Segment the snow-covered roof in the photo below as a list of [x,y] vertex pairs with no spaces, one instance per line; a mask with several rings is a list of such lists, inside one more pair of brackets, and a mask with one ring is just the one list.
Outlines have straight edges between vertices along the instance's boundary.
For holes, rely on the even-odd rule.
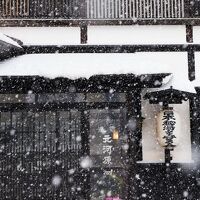
[[14,56],[21,54],[23,50],[21,46],[20,47],[19,43],[22,44],[22,42],[14,38],[12,38],[1,33],[0,34],[0,61],[6,59],[7,59]]
[[173,74],[173,79],[172,79],[162,86],[165,88],[172,86],[176,89],[191,92],[195,92],[194,87],[188,79],[187,53],[183,52],[140,52],[128,54],[124,53],[120,54],[113,53],[105,54],[92,54],[82,53],[74,54],[70,53],[66,54],[32,54],[20,56],[4,61],[0,63],[0,76],[34,76],[38,75],[50,78],[62,77],[66,77],[71,79],[84,78],[89,78],[95,75],[122,74],[133,74],[137,75],[146,74],[171,73]]
[[52,78],[59,77],[67,77],[71,79],[76,79],[81,77],[88,78],[94,75],[98,75],[100,74],[104,75],[109,74],[126,74],[130,73],[138,75],[143,74],[171,73],[173,73],[176,77],[176,73],[180,79],[187,79],[187,53],[177,52],[140,52],[128,54],[124,53],[120,54],[113,53],[105,54],[89,54],[85,53],[71,54],[73,53],[65,54],[33,54],[20,56],[4,61],[0,63],[0,76],[9,75],[29,76],[37,75],[44,76]]
[[0,43],[5,43],[11,46],[14,46],[20,48],[22,47],[15,41],[9,37],[1,33],[0,34]]
[[151,92],[165,90],[172,88],[176,90],[184,91],[187,92],[192,93],[196,93],[196,91],[193,83],[187,79],[182,80],[178,78],[177,74],[175,77],[172,73],[171,75],[168,76],[163,79],[162,86],[158,88],[153,88],[150,90],[148,91]]

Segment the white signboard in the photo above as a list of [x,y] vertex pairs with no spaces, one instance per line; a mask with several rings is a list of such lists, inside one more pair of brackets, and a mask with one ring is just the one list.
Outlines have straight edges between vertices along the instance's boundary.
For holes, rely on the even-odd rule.
[[180,128],[180,118],[179,114],[171,109],[167,110],[164,110],[160,112],[157,116],[157,137],[160,145],[164,147],[172,147],[177,146],[179,142]]

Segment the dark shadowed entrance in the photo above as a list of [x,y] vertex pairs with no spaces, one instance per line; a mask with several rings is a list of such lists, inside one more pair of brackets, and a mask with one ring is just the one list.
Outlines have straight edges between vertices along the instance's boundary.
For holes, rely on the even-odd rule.
[[[137,160],[141,159],[141,148],[140,144],[141,136],[140,90],[145,84],[154,82],[154,77],[150,75],[148,79],[125,76],[109,76],[105,77],[94,77],[88,80],[82,79],[74,81],[59,78],[50,80],[38,77],[3,77],[0,86],[0,154],[1,158],[0,163],[0,199],[39,199],[57,199],[84,200],[88,199],[95,200],[102,200],[111,198],[130,199],[135,172],[132,168]],[[89,163],[81,163],[85,159],[89,159]],[[158,80],[163,80],[161,75]]]

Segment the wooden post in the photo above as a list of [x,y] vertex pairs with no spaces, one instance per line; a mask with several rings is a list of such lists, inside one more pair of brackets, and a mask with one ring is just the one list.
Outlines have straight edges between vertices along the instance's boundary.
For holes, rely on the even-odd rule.
[[188,77],[190,81],[196,80],[195,79],[195,60],[194,49],[192,48],[191,47],[188,51]]
[[189,43],[193,43],[193,26],[191,25],[186,25],[186,42]]
[[165,163],[171,163],[172,158],[171,155],[171,149],[167,148],[165,148]]
[[88,39],[88,30],[86,25],[84,25],[80,27],[81,40],[81,44],[86,44]]

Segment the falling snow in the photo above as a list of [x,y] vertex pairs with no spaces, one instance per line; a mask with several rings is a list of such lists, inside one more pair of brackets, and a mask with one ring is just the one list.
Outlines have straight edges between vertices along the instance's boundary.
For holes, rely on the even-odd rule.
[[90,157],[88,156],[84,157],[82,157],[80,161],[80,164],[82,168],[91,168],[92,166],[92,161]]
[[[191,0],[189,4],[179,0],[170,1],[110,0],[108,5],[106,0],[66,1],[54,1],[24,0],[13,1],[3,0],[0,4],[0,21],[1,25],[0,42],[0,173],[0,200],[27,200],[44,200],[48,199],[65,200],[140,200],[144,199],[155,200],[200,200],[200,142],[199,138],[200,130],[200,55],[199,51],[200,35],[200,21],[199,1]],[[179,122],[181,126],[179,144],[170,148],[161,146],[158,141],[158,113],[166,108],[167,104],[180,116]],[[161,93],[161,99],[157,97],[144,98],[145,94],[151,92]],[[167,95],[166,91],[173,88],[174,92]],[[165,121],[165,126],[169,125],[169,121]],[[46,25],[51,27],[42,27]]]
[[52,179],[52,185],[56,187],[60,186],[61,182],[62,182],[62,180],[61,176],[57,175],[55,175]]

